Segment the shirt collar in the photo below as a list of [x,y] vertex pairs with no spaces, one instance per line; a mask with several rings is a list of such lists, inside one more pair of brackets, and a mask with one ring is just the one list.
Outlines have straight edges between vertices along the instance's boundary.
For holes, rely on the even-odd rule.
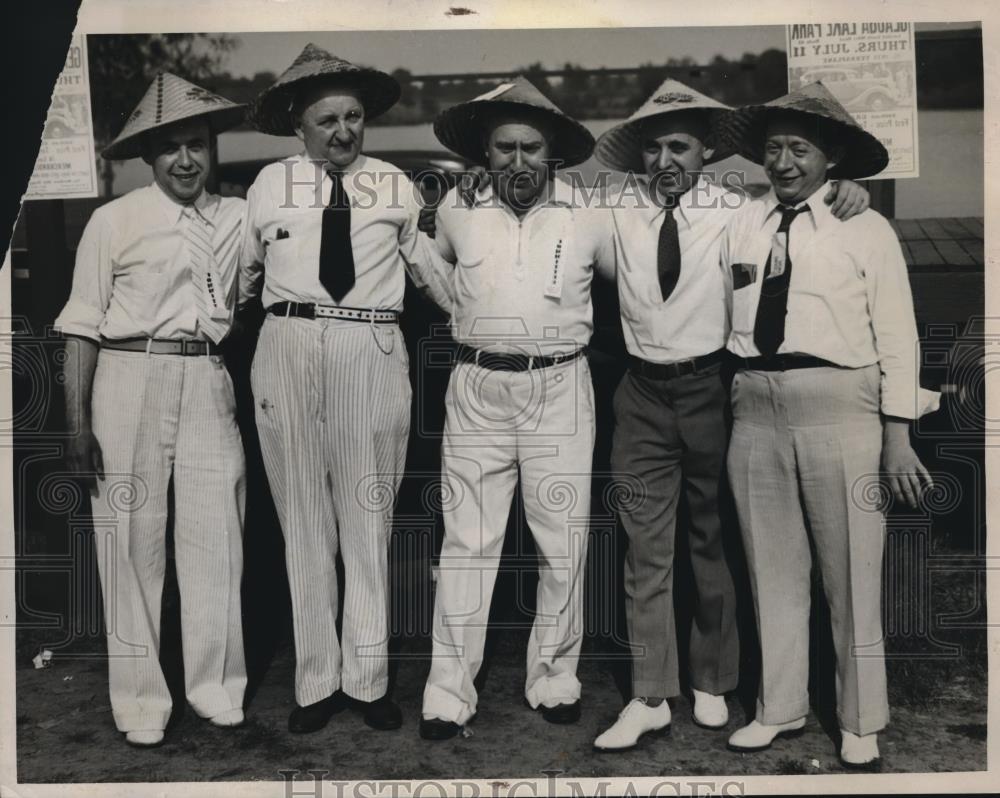
[[160,211],[170,224],[176,224],[182,219],[186,210],[193,207],[202,218],[212,224],[218,204],[218,197],[205,190],[191,203],[182,203],[178,202],[167,194],[155,180],[148,186],[148,194],[155,207]]
[[[346,166],[336,170],[345,176],[353,174],[364,169],[368,159],[364,154],[359,154],[356,159]],[[296,156],[299,162],[310,167],[315,168],[315,164],[320,164],[321,167],[325,166],[324,171],[325,176],[332,166],[328,165],[321,161],[316,161],[309,156],[307,152],[303,151]]]
[[[573,188],[563,180],[557,177],[547,183],[539,199],[533,207],[552,206],[573,208]],[[488,181],[484,187],[476,192],[473,199],[473,206],[501,205],[500,201],[493,189],[492,181]]]
[[[695,224],[705,211],[712,210],[714,205],[712,201],[721,189],[702,175],[698,175],[691,188],[682,195],[675,206],[675,217],[680,216],[689,226]],[[651,225],[660,221],[667,210],[653,198],[648,177],[640,177],[638,181],[646,201],[644,205],[647,222]]]
[[[806,216],[810,219],[814,229],[819,229],[826,224],[835,219],[829,207],[824,200],[831,188],[831,183],[829,180],[825,182],[803,201],[795,205],[796,208],[808,208],[809,212]],[[766,212],[764,218],[765,224],[776,213],[786,206],[779,201],[772,186],[764,199],[766,206]]]

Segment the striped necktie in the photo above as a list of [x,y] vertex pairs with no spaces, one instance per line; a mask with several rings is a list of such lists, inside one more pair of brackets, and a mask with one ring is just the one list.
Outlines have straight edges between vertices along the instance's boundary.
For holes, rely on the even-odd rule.
[[190,256],[190,271],[197,305],[198,329],[213,342],[218,343],[225,337],[227,330],[226,322],[229,317],[217,271],[214,266],[215,258],[212,243],[212,224],[192,206],[186,206],[183,212],[184,220],[184,236]]
[[775,355],[785,337],[785,323],[792,264],[789,252],[789,233],[791,224],[798,215],[810,209],[805,205],[800,208],[782,207],[780,224],[776,232],[778,236],[785,235],[784,246],[785,259],[783,272],[771,278],[773,252],[769,254],[765,268],[754,328],[754,342],[761,355],[769,357]]

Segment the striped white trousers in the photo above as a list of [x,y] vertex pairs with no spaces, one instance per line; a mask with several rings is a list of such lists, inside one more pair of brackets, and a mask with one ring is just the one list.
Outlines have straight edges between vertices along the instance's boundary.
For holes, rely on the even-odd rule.
[[[406,348],[398,327],[328,319],[285,318],[268,315],[261,331],[251,373],[257,423],[265,466],[285,540],[287,569],[291,595],[296,656],[295,697],[302,707],[323,699],[339,689],[358,700],[371,701],[385,694],[388,682],[388,554],[393,508],[404,467],[412,397]],[[345,575],[342,639],[338,641],[335,625],[339,600],[334,560],[340,545]]]
[[242,706],[246,682],[240,602],[245,481],[244,453],[236,421],[233,386],[220,357],[149,354],[101,350],[92,387],[92,427],[102,450],[105,472],[92,505],[100,577],[103,589],[108,646],[110,695],[114,719],[120,731],[164,729],[171,711],[171,698],[158,661],[162,588],[164,579],[168,484],[173,475],[175,560],[181,600],[182,641],[186,697],[199,716],[208,717]]

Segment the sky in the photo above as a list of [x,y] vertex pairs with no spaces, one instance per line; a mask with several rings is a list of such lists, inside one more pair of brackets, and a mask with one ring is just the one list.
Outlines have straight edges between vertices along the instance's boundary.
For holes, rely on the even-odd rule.
[[[633,67],[649,62],[660,65],[670,58],[692,57],[698,64],[708,64],[717,53],[734,60],[746,52],[759,53],[769,48],[785,49],[785,26],[731,26],[725,27],[532,29],[524,30],[486,30],[366,31],[234,34],[242,45],[227,57],[224,67],[236,76],[250,76],[259,71],[282,72],[309,41],[345,59],[389,71],[401,66],[414,74],[508,71],[539,61],[548,69],[558,69],[568,62],[587,68]],[[946,24],[917,24],[916,30],[945,28]]]
[[260,70],[283,71],[309,41],[341,57],[389,71],[400,66],[415,74],[507,71],[539,61],[549,69],[561,68],[567,61],[588,68],[611,67],[634,67],[645,62],[661,64],[669,58],[689,56],[699,64],[708,62],[718,53],[734,59],[746,52],[760,52],[771,47],[784,48],[784,28],[780,26],[712,28],[639,28],[617,29],[405,31],[270,33],[237,34],[243,44],[228,56],[225,66],[235,76],[250,76]]

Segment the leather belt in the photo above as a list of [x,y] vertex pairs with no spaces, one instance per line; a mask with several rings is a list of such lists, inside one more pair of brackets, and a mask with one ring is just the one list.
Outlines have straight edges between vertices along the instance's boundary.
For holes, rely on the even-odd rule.
[[844,367],[830,361],[813,356],[792,354],[778,354],[770,357],[760,356],[745,358],[737,357],[733,358],[737,368],[750,370],[769,371],[785,371],[794,369],[827,367],[840,368]]
[[144,352],[148,354],[166,354],[190,356],[219,354],[221,350],[219,346],[213,343],[201,340],[183,339],[132,338],[124,339],[111,339],[101,338],[101,347],[105,349],[121,351]]
[[710,366],[722,362],[726,350],[718,350],[715,352],[686,360],[669,363],[655,363],[633,356],[629,355],[629,370],[636,375],[653,380],[667,380],[682,376],[694,374]]
[[535,356],[513,353],[497,353],[481,350],[459,343],[457,349],[457,358],[460,363],[472,363],[489,370],[508,371],[524,371],[535,370],[572,361],[584,354],[585,349],[581,348],[565,355]]
[[383,310],[328,306],[309,303],[285,302],[277,302],[268,307],[268,312],[278,317],[296,317],[313,319],[318,318],[329,318],[379,324],[398,323],[399,312],[394,310]]

